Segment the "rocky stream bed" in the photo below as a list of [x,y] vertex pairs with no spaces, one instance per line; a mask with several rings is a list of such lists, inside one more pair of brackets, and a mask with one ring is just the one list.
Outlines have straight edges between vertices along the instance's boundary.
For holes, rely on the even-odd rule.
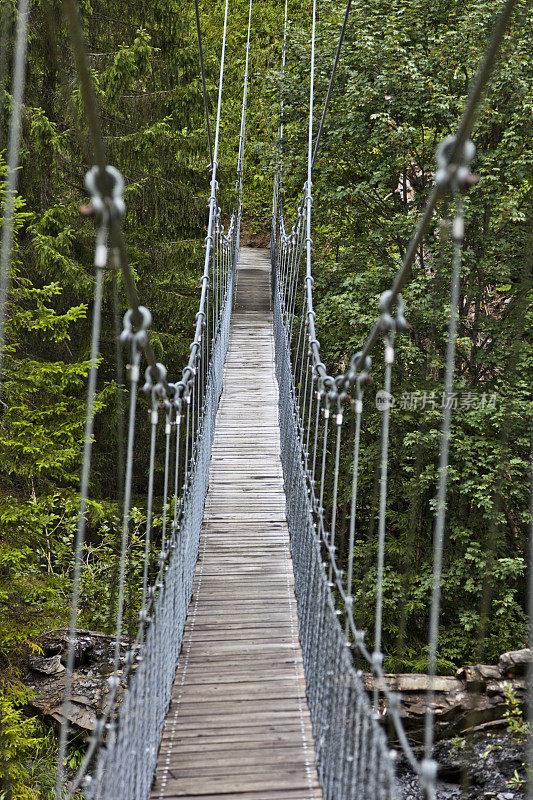
[[[520,721],[526,698],[526,672],[532,651],[521,650],[502,654],[497,665],[478,665],[462,668],[453,676],[437,676],[435,684],[435,757],[439,765],[437,800],[511,800],[525,796],[525,746],[519,733],[511,735],[508,730],[509,690],[513,698],[515,712]],[[113,670],[114,643],[112,636],[88,631],[78,631],[72,699],[67,713],[72,727],[83,735],[89,735],[105,705],[109,688],[108,679]],[[61,629],[43,635],[39,640],[40,654],[29,654],[24,682],[34,690],[34,696],[27,708],[28,714],[36,714],[56,727],[62,717],[62,696],[65,684],[64,665],[67,643],[67,630]],[[428,677],[420,674],[393,674],[385,676],[390,689],[400,694],[403,723],[415,751],[421,747]],[[403,756],[399,754],[397,764],[398,783],[403,800],[425,800],[418,779]],[[374,678],[364,673],[363,681],[368,692],[373,693]],[[120,647],[120,667],[130,643],[125,636]],[[390,727],[387,707],[384,703],[380,710],[384,726]],[[119,699],[126,687],[120,686]]]
[[[525,797],[525,746],[504,731],[487,731],[474,733],[449,741],[438,742],[435,748],[435,757],[439,765],[439,778],[435,800],[510,800]],[[424,796],[416,776],[404,758],[400,756],[397,769],[398,783],[403,800],[424,800]]]

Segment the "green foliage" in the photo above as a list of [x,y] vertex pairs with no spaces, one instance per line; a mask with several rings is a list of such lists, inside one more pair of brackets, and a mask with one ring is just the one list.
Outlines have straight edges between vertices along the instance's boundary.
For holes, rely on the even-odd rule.
[[[33,3],[14,257],[0,413],[0,667],[7,689],[3,702],[10,722],[9,769],[21,797],[51,797],[51,744],[43,730],[22,715],[23,698],[14,690],[20,658],[39,633],[67,622],[83,430],[93,281],[93,224],[79,218],[83,176],[93,162],[65,26],[55,0]],[[460,405],[453,423],[439,669],[451,673],[462,661],[491,659],[525,641],[525,587],[530,394],[533,362],[531,280],[526,262],[532,186],[530,13],[522,0],[474,132],[480,182],[465,200],[467,223],[462,281],[456,388],[460,396],[497,396],[497,403]],[[314,177],[314,224],[317,326],[329,371],[343,370],[374,322],[379,294],[389,286],[432,179],[434,146],[455,126],[498,4],[497,0],[439,3],[423,0],[355,2]],[[185,364],[197,301],[196,285],[203,257],[209,174],[193,7],[171,0],[140,2],[86,0],[80,2],[108,157],[125,175],[128,210],[125,226],[130,258],[145,304],[155,313],[152,334],[156,355],[175,376]],[[450,248],[447,224],[435,219],[417,258],[406,297],[411,331],[398,339],[394,377],[384,610],[387,669],[425,670],[432,531],[441,405],[412,408],[401,402],[404,393],[442,393]],[[280,73],[283,3],[270,0],[254,4],[247,136],[244,238],[250,232],[268,240],[280,86],[285,96],[285,208],[294,205],[305,178],[310,3],[289,3],[289,47],[285,82]],[[80,624],[108,631],[116,599],[113,588],[118,562],[117,404],[112,280],[106,276],[104,312]],[[355,566],[358,621],[371,631],[374,588],[377,440],[381,418],[372,405],[382,377],[378,350],[364,426]],[[224,87],[219,175],[222,208],[231,207],[239,128],[248,2],[241,0],[231,8]],[[127,617],[137,609],[142,557],[149,425],[139,423],[134,474],[135,507],[131,528]],[[345,4],[319,3],[316,112],[318,121]],[[211,119],[215,108],[224,4],[200,3]],[[351,441],[343,445],[337,540],[346,559]],[[0,127],[4,142],[10,98],[7,93]],[[156,494],[161,493],[162,464],[157,464]]]
[[0,798],[9,796],[7,792],[16,800],[53,800],[53,772],[57,758],[57,750],[53,733],[35,719],[25,717],[20,707],[28,698],[28,692],[24,688],[11,686],[5,691],[0,690],[0,721],[2,736],[0,747],[0,764],[2,768],[0,775]]
[[511,683],[507,683],[504,688],[504,693],[506,709],[504,716],[507,721],[507,729],[511,736],[519,742],[524,742],[529,734],[530,726],[529,722],[525,721],[520,703],[516,695],[516,691],[514,687]]
[[[531,26],[531,10],[520,2],[472,135],[478,152],[473,167],[481,181],[465,198],[466,230],[461,281],[460,316],[456,377],[457,407],[453,419],[438,669],[449,674],[468,661],[494,661],[502,650],[524,646],[530,432],[527,421],[532,419],[533,327],[530,226],[532,205],[531,80],[533,65],[526,29]],[[389,288],[433,178],[435,145],[455,128],[499,3],[483,0],[444,6],[421,0],[404,0],[391,4],[379,1],[354,5],[313,179],[313,232],[317,329],[330,375],[344,370],[376,319],[379,293]],[[411,331],[397,338],[391,421],[384,612],[384,643],[387,670],[426,670],[428,606],[431,589],[432,538],[440,430],[451,252],[447,206],[444,202],[417,254],[410,282],[404,291]],[[382,349],[374,352],[374,385],[366,391],[357,527],[355,601],[359,624],[372,632],[376,549],[377,449],[381,419],[374,405],[375,392],[382,386]],[[306,133],[309,83],[309,31],[305,16],[293,14],[283,92],[285,100],[285,214],[295,207],[305,176]],[[337,4],[319,7],[316,65],[316,125],[327,86],[342,10]],[[351,446],[347,436],[343,448],[337,539],[341,559],[346,558]],[[270,74],[268,90],[274,99],[281,83],[278,69]],[[418,405],[405,400],[414,393]]]
[[[520,744],[524,744],[530,735],[530,722],[525,720],[522,707],[516,695],[516,690],[512,683],[507,683],[504,688],[505,708],[504,717],[507,721],[507,730],[511,737]],[[524,762],[521,770],[514,770],[513,776],[508,782],[508,787],[522,789],[526,784],[526,774],[531,772],[531,764],[527,768]]]

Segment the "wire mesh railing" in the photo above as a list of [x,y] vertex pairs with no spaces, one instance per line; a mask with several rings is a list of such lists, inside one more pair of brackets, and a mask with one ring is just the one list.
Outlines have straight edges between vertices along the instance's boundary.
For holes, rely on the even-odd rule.
[[[478,107],[516,3],[508,0],[496,21],[455,135],[445,138],[438,149],[435,182],[391,289],[381,294],[378,317],[360,351],[354,354],[346,371],[333,378],[323,364],[315,322],[312,229],[312,172],[349,12],[348,3],[317,138],[313,140],[316,1],[313,5],[311,44],[307,179],[292,229],[287,229],[284,217],[283,154],[283,115],[280,120],[280,158],[274,189],[272,234],[271,238],[276,356],[282,430],[282,453],[288,517],[295,567],[299,618],[319,770],[326,797],[381,796],[394,794],[393,761],[377,719],[385,714],[392,722],[398,742],[428,797],[434,797],[439,766],[433,758],[433,714],[444,530],[452,404],[445,406],[441,426],[434,538],[432,590],[429,613],[428,672],[430,678],[426,701],[425,742],[422,758],[415,754],[403,727],[399,696],[390,690],[384,676],[382,640],[391,384],[395,353],[395,336],[408,327],[401,291],[440,198],[451,196],[456,209],[452,228],[453,256],[444,386],[449,395],[453,389],[461,259],[464,227],[462,194],[477,181],[468,168],[476,150],[469,139]],[[358,514],[358,489],[362,422],[366,387],[371,380],[371,351],[382,338],[384,363],[379,451],[379,490],[373,648],[365,644],[365,632],[357,626],[354,604],[354,559]],[[348,445],[352,448],[347,555],[343,563],[338,550],[340,465]],[[354,667],[356,655],[375,675],[372,703],[367,699]],[[359,763],[362,746],[365,751],[366,766]]]
[[303,396],[296,391],[291,360],[291,336],[283,290],[277,280],[274,290],[274,334],[276,354],[276,370],[280,399],[281,450],[295,580],[300,638],[306,675],[307,695],[312,721],[318,770],[324,797],[340,800],[356,797],[370,800],[389,799],[395,795],[394,772],[386,737],[373,711],[353,664],[350,649],[334,602],[331,579],[323,556],[322,543],[317,533],[317,499],[309,494],[312,489],[307,435],[311,429],[303,424],[301,411]]
[[[218,314],[212,313],[215,332],[209,354],[200,340],[181,381],[176,384],[172,399],[166,399],[166,458],[165,487],[169,484],[168,467],[172,433],[174,427],[174,481],[173,518],[169,538],[163,537],[159,570],[154,582],[148,586],[140,613],[140,628],[134,645],[119,665],[120,679],[117,674],[111,679],[116,686],[120,682],[127,687],[116,722],[112,716],[112,707],[98,725],[97,735],[105,732],[105,745],[100,748],[95,769],[85,788],[88,797],[105,798],[125,797],[142,798],[148,796],[154,772],[163,723],[167,712],[190,599],[197,559],[205,498],[207,491],[215,419],[222,387],[223,368],[228,342],[232,303],[236,237],[235,228],[229,236],[219,233],[216,238],[221,241],[220,280],[222,297]],[[157,384],[149,390],[158,396],[161,389]],[[152,426],[157,425],[156,410],[152,410]],[[184,458],[180,458],[180,450],[185,448]]]

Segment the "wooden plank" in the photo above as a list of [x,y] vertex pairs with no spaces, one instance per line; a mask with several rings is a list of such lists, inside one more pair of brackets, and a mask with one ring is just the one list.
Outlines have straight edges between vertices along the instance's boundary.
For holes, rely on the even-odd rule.
[[[302,738],[302,725],[294,720],[279,720],[274,723],[265,721],[255,725],[235,725],[230,728],[210,727],[201,729],[196,725],[182,725],[178,714],[175,727],[170,716],[168,725],[164,730],[160,753],[160,757],[164,757],[164,751],[175,744],[186,739],[202,740],[206,738],[213,742],[230,741],[236,744],[242,742],[261,741],[266,748],[280,737],[294,745],[295,741],[300,744]],[[312,729],[310,725],[304,725],[303,730],[312,737]]]
[[268,777],[268,783],[275,763],[276,778],[281,774],[300,774],[306,770],[307,761],[300,751],[299,757],[286,755],[285,759],[281,758],[274,762],[260,758],[256,758],[252,760],[242,757],[231,762],[225,760],[219,760],[218,762],[191,764],[187,758],[182,768],[174,767],[169,770],[170,776],[175,779],[189,779],[197,777],[200,773],[203,779],[209,777],[217,778],[228,777],[235,778],[235,774],[238,770],[239,776],[251,776],[252,779],[263,774]]
[[[247,792],[231,793],[227,793],[223,795],[224,800],[318,800],[321,796],[319,790],[315,789],[310,792],[307,790],[292,790]],[[212,795],[214,794],[206,795],[179,795],[184,800],[198,800],[198,796],[203,800],[221,800],[221,794]],[[177,797],[177,795],[167,794],[167,798]]]
[[186,641],[191,641],[194,635],[195,641],[205,642],[219,640],[222,632],[226,641],[244,640],[254,641],[274,636],[277,641],[285,641],[288,639],[292,640],[293,626],[287,623],[282,627],[263,626],[261,629],[253,628],[238,628],[228,629],[228,627],[219,625],[215,628],[206,628],[201,626],[195,625],[194,632],[188,631]]
[[[296,747],[295,742],[301,734],[301,726],[280,725],[276,726],[246,727],[241,730],[234,728],[221,737],[219,731],[208,731],[196,732],[191,729],[184,730],[181,736],[172,738],[170,730],[166,732],[162,744],[161,753],[174,754],[184,747],[184,752],[193,749],[197,752],[206,749],[238,752],[242,750],[242,743],[251,748],[272,749]],[[305,731],[311,736],[310,728]],[[299,741],[298,749],[302,748]]]
[[186,685],[180,693],[180,702],[215,701],[222,697],[225,701],[232,700],[242,701],[257,700],[270,700],[291,697],[301,697],[306,687],[296,681],[287,681],[283,682],[278,680],[271,689],[266,681],[259,684],[249,683],[235,683],[230,685],[218,683],[212,684]]
[[[207,680],[208,675],[216,676],[217,680],[222,681],[226,675],[231,683],[231,678],[236,679],[249,680],[251,674],[258,674],[250,672],[250,665],[249,661],[230,661],[226,659],[222,664],[213,665],[213,668],[207,672],[206,667],[198,664],[191,664],[186,667],[183,665],[183,671],[186,672],[187,680],[192,681],[192,676],[197,675],[202,679],[202,682],[212,682]],[[261,679],[264,681],[271,677],[273,679],[277,676],[283,677],[291,673],[296,674],[295,666],[293,658],[289,658],[285,662],[278,664],[274,662],[268,663],[264,662],[261,666]],[[183,674],[178,671],[177,676]]]
[[[217,664],[213,664],[213,668],[208,670],[202,663],[194,663],[188,668],[176,673],[178,683],[173,690],[177,696],[180,691],[179,682],[180,678],[186,678],[187,682],[209,683],[218,682],[234,683],[240,680],[244,683],[248,682],[252,674],[259,675],[259,668],[250,673],[250,663],[223,662]],[[262,681],[281,679],[297,672],[293,659],[278,666],[274,663],[262,663],[260,673]]]
[[182,797],[186,795],[199,796],[216,793],[221,797],[232,792],[252,792],[267,788],[279,790],[312,788],[318,785],[317,777],[310,783],[303,769],[293,772],[283,773],[271,770],[269,779],[265,776],[258,775],[255,780],[253,776],[236,774],[232,777],[210,778],[203,779],[200,774],[189,778],[174,779],[170,778],[163,788],[161,794],[157,794],[157,780],[154,786],[155,797]]
[[224,749],[205,748],[203,744],[199,750],[197,744],[189,747],[188,751],[182,750],[180,746],[176,751],[183,755],[188,754],[184,762],[188,766],[192,766],[196,769],[206,767],[215,767],[221,763],[234,767],[270,764],[294,764],[300,760],[302,754],[300,747],[292,747],[264,748],[257,744],[245,750],[235,748],[233,744]]
[[265,252],[242,250],[237,273],[236,300],[224,377],[224,388],[218,412],[198,568],[168,714],[163,731],[152,800],[183,797],[204,800],[322,800],[316,769],[310,716],[305,702],[306,690],[300,646],[280,455],[277,384],[275,378],[271,311],[269,307],[269,262]]

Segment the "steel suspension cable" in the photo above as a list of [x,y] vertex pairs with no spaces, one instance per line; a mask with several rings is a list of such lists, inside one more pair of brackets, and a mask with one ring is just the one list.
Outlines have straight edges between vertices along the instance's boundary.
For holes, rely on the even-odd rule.
[[139,375],[140,351],[134,338],[131,344],[132,354],[130,372],[130,396],[128,422],[128,434],[127,438],[124,483],[123,509],[120,563],[119,568],[119,595],[117,605],[117,611],[115,633],[114,672],[118,671],[120,648],[120,641],[122,634],[123,618],[125,602],[124,588],[125,584],[129,536],[129,526],[132,496],[133,462],[134,455],[136,410]]
[[[283,84],[280,93],[280,105],[279,128],[279,163],[278,167],[279,173],[279,182],[281,210],[283,207],[283,147],[284,125],[284,103]],[[285,0],[284,9],[283,43],[282,48],[282,83],[285,77],[286,57],[287,44],[288,22],[288,0]]]
[[428,648],[428,673],[430,683],[427,695],[425,720],[424,747],[425,760],[429,760],[432,756],[434,736],[434,684],[436,672],[437,660],[443,553],[446,513],[446,499],[448,478],[452,409],[451,397],[453,389],[459,310],[460,277],[464,231],[463,201],[458,192],[460,188],[456,186],[456,212],[452,227],[453,247],[453,256],[450,295],[450,316],[448,326],[444,388],[445,406],[442,420],[435,523],[433,549],[433,569]]
[[171,436],[172,432],[172,405],[167,401],[168,406],[166,411],[165,428],[165,445],[164,468],[163,506],[163,512],[161,535],[161,556],[165,552],[167,536],[167,525],[169,508],[168,506],[169,484],[170,469],[171,449],[172,440]]
[[154,390],[152,388],[152,398],[150,416],[150,437],[147,504],[145,538],[145,545],[143,567],[142,594],[141,612],[145,612],[146,608],[149,575],[152,522],[155,468],[156,450],[156,440],[159,414],[158,409],[158,401]]
[[[105,217],[112,229],[114,242],[120,259],[124,284],[130,305],[133,321],[142,331],[144,318],[126,256],[125,246],[113,201],[113,190],[109,180],[109,170],[106,166],[104,149],[93,85],[88,67],[78,11],[73,0],[64,0],[64,5],[69,23],[74,53],[82,87],[82,92],[98,169],[94,179],[105,200]],[[65,754],[68,725],[66,713],[71,689],[74,658],[74,638],[81,577],[81,553],[84,542],[85,518],[85,506],[87,498],[92,432],[86,424],[85,447],[82,476],[80,508],[77,541],[69,642],[69,651],[67,655],[67,676],[64,706],[65,710],[60,739],[60,751],[56,789],[61,787],[63,780],[63,763]],[[129,507],[131,492],[131,464],[134,428],[130,417],[129,463],[126,470],[125,508],[120,573],[120,585],[122,590],[124,575],[124,552],[127,541],[127,528],[129,521]],[[98,351],[99,328],[93,323],[92,369],[89,387],[87,418],[92,423],[96,377],[96,362]],[[152,371],[159,376],[159,368],[146,335],[138,338]],[[97,290],[101,295],[95,299],[94,315],[99,314],[103,278],[101,268],[97,274]],[[100,240],[97,244],[95,261],[103,268],[107,253]],[[116,648],[120,639],[123,593],[120,589],[121,598],[118,603]],[[217,143],[219,133],[220,103],[217,124]],[[146,574],[143,583],[143,597],[146,592]],[[191,355],[196,357],[197,349],[193,348]],[[134,403],[132,398],[132,413],[134,418]],[[227,8],[225,27],[227,26]],[[138,373],[138,361],[136,367]]]
[[315,340],[314,325],[314,315],[312,311],[312,286],[313,280],[311,272],[312,247],[311,230],[312,198],[312,173],[313,139],[314,92],[316,36],[316,0],[313,0],[311,44],[309,90],[308,139],[307,178],[305,205],[306,217],[306,237],[305,241],[306,253],[306,281],[308,320],[310,335]]
[[[349,539],[348,552],[348,561],[346,583],[346,589],[347,593],[346,602],[351,610],[353,607],[353,582],[355,539],[357,504],[359,469],[360,446],[361,436],[361,426],[363,407],[363,394],[360,382],[356,385],[356,397],[354,403],[355,423],[354,446],[352,468],[352,481],[350,503]],[[347,618],[345,624],[345,634],[349,635],[349,623]]]
[[209,203],[209,214],[207,235],[205,241],[205,250],[204,267],[201,282],[201,294],[199,310],[196,316],[196,322],[194,338],[191,346],[189,360],[183,372],[182,377],[176,387],[181,393],[185,392],[188,383],[194,380],[195,366],[200,348],[202,333],[206,323],[206,305],[210,272],[211,254],[213,250],[213,240],[216,233],[217,199],[218,184],[217,179],[218,157],[220,134],[222,95],[226,49],[228,18],[228,8],[229,0],[226,0],[225,4],[223,34],[222,43],[220,65],[218,97],[216,123],[212,165],[211,184]]
[[[428,757],[418,761],[407,739],[399,713],[399,698],[388,688],[381,664],[381,612],[378,607],[376,626],[379,647],[371,654],[364,643],[364,632],[356,627],[353,614],[353,551],[349,567],[350,575],[345,587],[342,569],[337,565],[331,540],[326,538],[324,511],[325,467],[327,456],[327,425],[331,407],[354,383],[358,385],[357,401],[361,399],[359,382],[369,366],[369,353],[383,331],[393,322],[392,330],[405,328],[400,291],[408,277],[409,269],[439,201],[455,182],[464,191],[476,181],[468,169],[470,144],[468,140],[480,99],[492,69],[515,3],[508,0],[497,19],[458,127],[457,136],[445,138],[437,154],[438,167],[435,177],[435,184],[409,245],[391,290],[383,294],[378,318],[362,349],[352,357],[349,369],[334,380],[328,375],[320,357],[320,344],[316,338],[313,302],[313,279],[310,265],[312,245],[311,234],[312,176],[308,151],[308,169],[304,198],[306,225],[306,267],[304,288],[306,325],[301,325],[289,382],[293,386],[294,422],[302,471],[310,478],[303,446],[302,431],[312,418],[306,411],[305,398],[301,404],[302,379],[298,380],[304,361],[301,337],[308,338],[319,394],[326,398],[320,486],[317,503],[314,485],[307,484],[307,493],[318,518],[317,529],[324,546],[329,545],[330,577],[341,598],[345,613],[345,630],[353,638],[356,649],[373,667],[376,685],[382,690],[401,745],[410,764],[416,771],[429,796],[434,792],[436,769],[434,762]],[[281,204],[275,200],[280,194],[281,178],[277,175],[273,208],[276,214],[271,241],[276,242],[276,228],[279,224],[280,247],[273,251],[273,266],[281,271],[273,284],[279,291],[280,314],[285,331],[283,335],[276,333],[276,351],[282,361],[278,367],[281,392],[283,385],[283,371],[287,362],[286,345],[290,340],[292,323],[287,305],[287,276],[293,248],[286,235]],[[352,504],[350,516],[350,550],[354,543],[360,432],[360,412],[356,411],[356,435],[352,476]],[[314,12],[311,42],[311,87],[313,82],[315,50],[316,22]],[[294,458],[285,451],[282,455],[284,471],[297,469]],[[289,490],[288,506],[290,518],[294,502],[290,496],[294,490],[296,477],[287,478]],[[383,500],[386,496],[386,485],[380,499],[380,528],[383,535],[385,521]],[[323,688],[312,695],[312,705],[325,697]],[[291,517],[291,525],[295,526],[295,536],[300,537],[301,522]],[[323,724],[329,712],[321,707],[319,727]],[[440,599],[434,591],[432,598],[433,609],[438,608]],[[437,552],[434,582],[438,583],[439,560]],[[383,580],[383,561],[382,557],[377,592]],[[397,303],[396,321],[392,320],[390,308]],[[372,763],[377,765],[378,752],[371,750]],[[298,510],[299,515],[305,515],[305,498]],[[316,466],[317,450],[316,444],[312,461]],[[315,442],[318,434],[318,415],[315,427]],[[310,108],[313,100],[310,87]],[[311,112],[309,127],[313,124]]]
[[[382,416],[382,424],[380,448],[380,484],[378,530],[378,542],[374,633],[373,666],[375,670],[381,668],[383,660],[383,655],[381,651],[382,629],[384,567],[386,523],[386,511],[388,480],[388,458],[391,399],[391,387],[392,367],[394,359],[394,333],[389,332],[384,338],[385,369],[384,388],[384,406]],[[374,689],[374,711],[378,712],[379,685],[376,681]]]
[[104,278],[104,269],[107,263],[107,249],[108,227],[105,223],[98,230],[94,263],[96,270],[92,323],[89,379],[88,383],[83,452],[77,527],[75,543],[73,584],[70,611],[69,634],[67,651],[65,684],[58,754],[58,765],[56,781],[56,796],[60,797],[64,776],[64,764],[69,726],[68,713],[72,690],[75,653],[75,633],[77,625],[77,617],[81,588],[82,559],[85,540],[86,520],[91,463],[96,392]]
[[13,67],[12,94],[12,102],[9,125],[7,149],[7,168],[6,181],[3,196],[3,219],[0,256],[0,382],[2,374],[6,316],[10,281],[15,219],[15,209],[18,181],[22,107],[26,69],[26,54],[28,34],[29,0],[20,0],[16,25]]
[[249,63],[250,43],[253,0],[250,0],[249,5],[246,51],[243,96],[241,118],[241,122],[239,142],[239,148],[237,172],[238,188],[238,207],[242,207],[243,179],[244,157],[245,131],[246,125],[247,100],[249,73]]
[[[110,749],[123,746],[122,739],[117,739],[112,716],[116,707],[119,687],[127,684],[138,648],[160,636],[164,628],[148,624],[150,609],[162,601],[162,576],[168,567],[167,560],[176,543],[179,508],[177,495],[180,473],[180,444],[182,405],[186,405],[185,456],[183,463],[183,492],[180,504],[195,513],[198,508],[191,491],[206,492],[206,456],[211,446],[201,446],[201,437],[212,437],[214,404],[221,390],[221,359],[227,346],[232,290],[230,284],[238,241],[239,210],[237,222],[234,213],[227,235],[221,223],[217,199],[217,162],[220,137],[221,107],[228,20],[228,0],[225,7],[216,128],[213,152],[208,232],[200,301],[189,360],[177,385],[167,384],[164,366],[156,363],[147,332],[151,318],[149,311],[140,305],[128,262],[120,221],[123,212],[121,175],[106,164],[95,94],[87,61],[78,10],[73,0],[64,0],[97,166],[86,176],[98,222],[95,264],[100,265],[93,315],[99,321],[104,268],[107,260],[107,247],[102,240],[102,231],[109,232],[121,268],[124,286],[130,308],[125,317],[121,340],[132,345],[129,425],[124,482],[124,502],[115,641],[114,671],[109,681],[110,689],[103,715],[99,718],[81,765],[69,787],[70,794],[77,790],[104,736],[108,732],[107,750],[99,753],[95,785],[99,798],[107,778],[102,769]],[[137,392],[142,350],[148,362],[145,390],[152,393],[150,461],[141,611],[136,639],[126,656],[125,667],[119,673],[124,599],[125,569],[131,501]],[[167,549],[165,540],[170,450],[169,431],[165,430],[165,461],[163,527],[159,571],[153,586],[149,586],[149,571],[158,397],[167,399],[167,424],[171,416],[167,391],[173,392],[177,427],[174,503],[173,540]],[[84,544],[84,514],[90,469],[91,430],[86,426],[78,534],[76,540],[76,559],[67,662],[67,676],[56,788],[59,794],[63,782],[68,724],[67,712],[71,694],[77,609],[81,582],[80,560]],[[208,368],[209,342],[201,340],[209,320],[208,293],[210,260],[214,253],[221,291],[216,336],[217,375]],[[123,724],[131,728],[139,748],[147,737],[152,742],[157,734],[157,714],[145,707],[137,721],[130,720],[126,714],[133,695],[127,693],[122,715]],[[147,781],[146,767],[137,759],[128,783],[138,797]],[[99,324],[93,323],[92,369],[89,385],[89,399],[95,395]],[[243,102],[242,135],[239,143],[241,195],[247,83],[246,73]],[[157,675],[162,676],[164,652],[159,648],[157,655],[146,649],[147,660],[157,666]],[[182,553],[184,558],[196,558],[189,544],[192,533],[189,521],[184,519],[187,535]],[[143,662],[139,660],[134,676],[137,693],[146,691],[142,682]],[[94,402],[87,405],[87,419],[92,422]],[[205,422],[209,398],[211,419]],[[250,5],[248,47],[250,39],[251,9]],[[199,536],[199,520],[193,524]],[[183,613],[178,624],[185,625]],[[110,785],[111,792],[121,791]],[[187,601],[186,587],[182,599]],[[182,633],[174,637],[176,644]]]

